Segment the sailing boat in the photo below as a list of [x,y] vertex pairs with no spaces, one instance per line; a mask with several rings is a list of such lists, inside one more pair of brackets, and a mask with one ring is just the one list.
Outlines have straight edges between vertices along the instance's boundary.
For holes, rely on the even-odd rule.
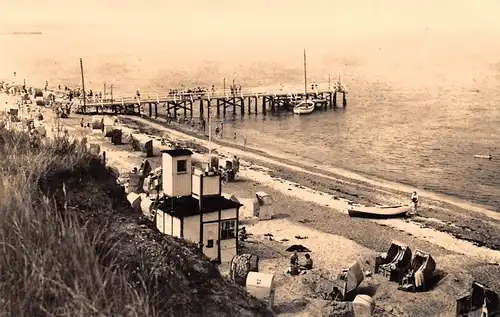
[[309,114],[313,112],[315,108],[315,106],[314,102],[307,97],[307,71],[306,56],[306,52],[304,48],[304,84],[305,92],[304,90],[306,100],[302,101],[293,108],[294,115],[295,114]]

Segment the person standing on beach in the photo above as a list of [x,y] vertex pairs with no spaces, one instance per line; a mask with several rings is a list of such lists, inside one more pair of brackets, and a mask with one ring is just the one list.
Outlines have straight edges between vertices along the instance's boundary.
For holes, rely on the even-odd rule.
[[416,215],[417,213],[417,209],[419,201],[418,195],[416,191],[415,191],[412,193],[411,200],[413,204],[413,209],[411,213],[411,215]]
[[233,131],[233,139],[236,141],[237,136],[235,131],[234,133]]
[[217,124],[215,130],[216,138],[219,138],[220,130],[219,124]]
[[200,130],[204,133],[205,133],[206,123],[204,118],[201,118],[201,120],[200,125],[201,123]]
[[245,133],[244,138],[244,146],[246,146],[247,142],[247,137]]

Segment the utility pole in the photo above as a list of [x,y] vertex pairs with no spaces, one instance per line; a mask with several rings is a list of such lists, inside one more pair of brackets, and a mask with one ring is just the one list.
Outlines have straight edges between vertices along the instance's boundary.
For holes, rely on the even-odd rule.
[[113,102],[114,101],[113,96],[113,84],[111,84],[110,90],[110,94],[111,102]]

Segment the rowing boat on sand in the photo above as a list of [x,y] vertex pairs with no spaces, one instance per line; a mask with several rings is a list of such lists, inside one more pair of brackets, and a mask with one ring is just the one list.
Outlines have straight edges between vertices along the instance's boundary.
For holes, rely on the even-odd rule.
[[365,206],[358,204],[348,203],[348,214],[352,217],[378,218],[386,218],[401,217],[406,215],[412,209],[412,205],[404,205],[382,206]]

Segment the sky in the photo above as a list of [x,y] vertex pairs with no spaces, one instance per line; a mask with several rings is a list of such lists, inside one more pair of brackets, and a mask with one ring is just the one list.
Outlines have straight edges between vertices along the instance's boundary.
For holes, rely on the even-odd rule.
[[273,0],[234,1],[222,0],[199,1],[189,0],[176,1],[166,0],[123,0],[119,1],[103,0],[88,0],[84,1],[66,0],[2,0],[0,18],[3,27],[16,25],[28,27],[34,24],[123,26],[127,25],[163,27],[171,32],[177,32],[181,34],[240,34],[244,35],[267,34],[310,34],[326,35],[335,33],[369,35],[415,32],[458,32],[468,30],[500,30],[500,20],[498,16],[500,1],[492,0],[352,0],[348,1],[330,0]]

